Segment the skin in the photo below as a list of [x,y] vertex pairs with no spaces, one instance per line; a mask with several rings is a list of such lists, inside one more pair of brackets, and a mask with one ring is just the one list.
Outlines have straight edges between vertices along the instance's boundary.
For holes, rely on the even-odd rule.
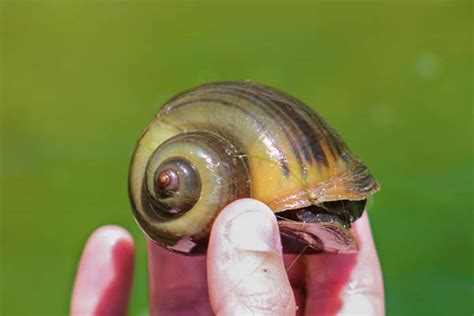
[[[277,222],[271,210],[264,203],[251,199],[242,199],[228,205],[220,214],[213,225],[207,257],[188,257],[172,253],[148,241],[150,315],[342,315],[384,315],[384,299],[382,275],[370,228],[367,212],[355,223],[354,228],[360,249],[357,254],[300,256],[282,255]],[[71,315],[126,315],[132,280],[134,264],[134,245],[130,234],[122,228],[114,226],[104,226],[95,231],[88,240],[80,261],[72,295]]]

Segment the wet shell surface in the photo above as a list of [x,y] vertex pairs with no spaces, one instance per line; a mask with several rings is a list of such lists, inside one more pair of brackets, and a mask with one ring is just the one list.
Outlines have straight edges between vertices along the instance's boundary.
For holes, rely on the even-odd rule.
[[251,82],[217,82],[200,86],[180,93],[168,101],[142,133],[134,152],[129,175],[129,191],[134,215],[139,225],[149,238],[167,249],[184,254],[205,254],[210,229],[215,218],[226,205],[239,198],[252,197],[265,203],[277,214],[284,251],[290,253],[352,252],[358,248],[350,226],[364,211],[367,197],[378,190],[379,186],[365,165],[353,155],[341,138],[317,113],[297,99],[279,90]]

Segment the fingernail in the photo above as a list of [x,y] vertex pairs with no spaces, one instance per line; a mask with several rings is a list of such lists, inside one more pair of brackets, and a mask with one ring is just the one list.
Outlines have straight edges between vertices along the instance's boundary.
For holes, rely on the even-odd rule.
[[229,231],[228,237],[231,243],[236,247],[242,249],[256,251],[272,251],[281,253],[281,243],[279,237],[276,220],[270,209],[265,209],[261,209],[244,211],[231,221]]

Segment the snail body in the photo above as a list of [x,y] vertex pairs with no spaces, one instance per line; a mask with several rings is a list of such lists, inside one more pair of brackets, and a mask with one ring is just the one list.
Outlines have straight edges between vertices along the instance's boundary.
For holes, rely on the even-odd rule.
[[284,250],[289,253],[348,252],[356,249],[355,239],[349,229],[350,223],[358,218],[364,209],[366,197],[378,190],[378,185],[364,164],[353,155],[337,133],[315,112],[295,98],[275,89],[249,82],[219,82],[200,86],[178,94],[166,103],[142,134],[136,146],[130,170],[129,189],[133,212],[139,225],[152,240],[170,250],[187,254],[205,254],[209,232],[213,221],[222,208],[236,199],[250,197],[266,203],[276,214],[279,221]]

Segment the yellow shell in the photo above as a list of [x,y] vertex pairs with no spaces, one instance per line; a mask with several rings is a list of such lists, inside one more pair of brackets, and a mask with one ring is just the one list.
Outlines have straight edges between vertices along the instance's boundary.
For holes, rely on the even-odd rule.
[[[298,210],[299,214],[283,217],[279,225],[293,244],[295,239],[302,239],[307,252],[338,251],[349,251],[355,249],[355,242],[349,230],[350,222],[358,217],[350,212],[349,201],[362,201],[380,188],[364,164],[353,155],[337,133],[316,113],[300,101],[278,90],[250,82],[218,82],[201,86],[178,94],[167,102],[142,134],[135,150],[130,171],[129,188],[134,214],[139,224],[148,236],[161,245],[171,250],[186,253],[204,253],[211,224],[220,210],[233,200],[244,197],[251,197],[266,203],[275,213],[288,214],[288,210]],[[341,246],[335,246],[320,240],[321,228],[338,232],[332,234],[345,240]],[[162,180],[171,177],[181,186],[172,190],[157,180],[158,175]],[[313,229],[297,232],[303,220],[312,225]],[[287,246],[287,252],[298,252],[299,247]],[[342,215],[354,217],[350,220],[341,219]],[[161,163],[169,167],[159,169]],[[365,207],[359,202],[356,208]],[[336,205],[332,201],[344,201]]]

